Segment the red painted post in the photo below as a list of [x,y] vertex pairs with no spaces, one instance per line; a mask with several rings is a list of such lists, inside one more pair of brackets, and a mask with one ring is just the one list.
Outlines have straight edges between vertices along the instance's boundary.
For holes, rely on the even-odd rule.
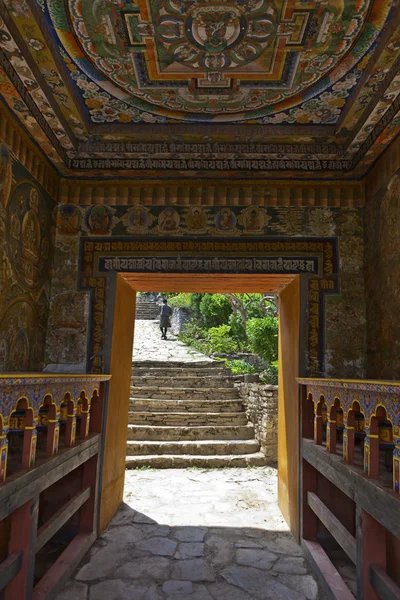
[[59,421],[56,417],[56,419],[48,419],[48,426],[46,448],[46,452],[47,456],[53,456],[58,453],[59,437]]
[[367,433],[366,435],[364,447],[364,456],[365,470],[369,478],[373,478],[375,479],[379,478],[379,436],[375,434],[371,434]]
[[317,540],[318,526],[318,518],[308,504],[308,499],[307,495],[309,491],[317,494],[317,470],[311,465],[307,461],[303,460],[302,462],[303,476],[303,488],[302,492],[303,498],[302,525],[302,535],[303,539],[315,541]]
[[84,463],[83,468],[82,487],[83,489],[90,485],[91,487],[91,496],[80,509],[80,533],[92,533],[94,529],[95,506],[96,500],[96,487],[97,477],[98,455],[96,455]]
[[68,407],[67,420],[65,438],[65,446],[70,447],[74,446],[75,442],[76,432],[76,410],[72,402],[68,402]]
[[16,552],[23,552],[21,569],[18,573],[7,586],[4,595],[4,600],[24,600],[31,598],[34,576],[35,549],[37,530],[39,499],[38,497],[29,501],[14,511],[11,516],[11,526],[9,548],[9,554]]
[[81,415],[80,434],[80,438],[84,439],[88,437],[89,433],[90,417],[90,401],[85,397],[82,402]]
[[362,550],[363,592],[363,600],[380,600],[380,598],[371,585],[369,581],[368,570],[370,565],[373,564],[380,567],[386,571],[386,531],[384,527],[374,519],[370,514],[363,510],[362,513]]
[[22,458],[22,469],[28,469],[33,467],[35,463],[36,452],[37,434],[36,426],[34,425],[32,426],[25,426],[24,433],[23,443]]
[[336,420],[337,419],[331,419],[329,418],[327,422],[326,446],[328,452],[336,454],[337,444]]
[[4,482],[6,478],[7,467],[8,447],[8,442],[7,435],[1,435],[0,438],[0,483]]
[[320,404],[320,403],[315,407],[314,414],[314,440],[315,444],[320,445],[322,445],[323,431],[322,412],[322,408]]

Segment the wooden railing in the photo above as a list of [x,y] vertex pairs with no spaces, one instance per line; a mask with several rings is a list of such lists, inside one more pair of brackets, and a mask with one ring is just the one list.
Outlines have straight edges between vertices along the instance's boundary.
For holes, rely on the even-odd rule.
[[306,554],[313,563],[329,598],[352,598],[350,591],[321,545],[326,543],[326,533],[339,545],[354,565],[357,579],[357,600],[400,600],[400,588],[397,583],[400,561],[393,568],[393,561],[388,560],[389,553],[400,556],[400,383],[393,382],[322,379],[298,379],[301,385],[302,405],[301,427],[302,433],[302,541]]
[[377,479],[380,475],[380,463],[384,465],[388,471],[392,471],[392,485],[395,492],[400,494],[400,383],[391,383],[372,381],[313,379],[298,379],[299,383],[305,386],[307,396],[303,418],[303,434],[310,431],[310,424],[304,422],[304,418],[311,417],[313,421],[313,435],[316,445],[322,445],[325,439],[327,451],[334,454],[337,452],[337,446],[340,441],[344,461],[348,464],[354,464],[356,446],[361,451],[363,468],[368,477]]
[[[110,376],[104,375],[0,375],[0,596],[6,600],[46,599],[63,583],[96,538],[97,530],[96,518],[97,514],[100,435],[102,422],[104,387]],[[44,568],[42,559],[49,544],[56,549],[60,547],[60,554],[52,566]]]

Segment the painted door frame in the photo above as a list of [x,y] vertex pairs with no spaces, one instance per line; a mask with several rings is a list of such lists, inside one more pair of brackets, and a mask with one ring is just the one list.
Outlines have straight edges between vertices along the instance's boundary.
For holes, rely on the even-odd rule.
[[[129,402],[136,291],[151,291],[148,274],[130,274],[114,273],[109,282],[109,298],[108,315],[113,317],[108,320],[106,335],[107,340],[104,353],[105,364],[112,376],[106,400],[103,428],[104,432],[100,489],[101,489],[99,523],[99,534],[103,531],[122,503],[125,466],[128,411]],[[278,474],[279,480],[278,491],[280,508],[294,536],[299,540],[299,501],[300,445],[299,438],[300,416],[298,388],[295,378],[303,374],[299,372],[301,356],[305,349],[301,347],[300,340],[305,338],[301,335],[305,317],[305,302],[300,300],[307,287],[302,284],[300,275],[294,275],[280,293],[279,359],[280,363],[278,414]],[[177,274],[153,273],[160,289],[165,287],[167,278]],[[193,274],[189,274],[185,277],[180,274],[178,291],[191,291],[190,285],[184,283],[185,279],[193,278]],[[135,275],[140,276],[144,283],[128,283],[126,277],[134,278]],[[244,276],[228,274],[232,281],[232,291],[236,290],[234,280]],[[218,290],[218,279],[211,273],[215,294]],[[257,275],[247,276],[255,280]]]

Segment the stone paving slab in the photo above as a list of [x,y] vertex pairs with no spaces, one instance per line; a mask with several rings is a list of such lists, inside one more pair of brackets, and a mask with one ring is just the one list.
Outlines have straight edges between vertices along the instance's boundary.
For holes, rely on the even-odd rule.
[[289,532],[277,505],[277,471],[269,467],[256,468],[157,470],[126,471],[125,501],[105,532],[96,542],[62,592],[58,595],[57,600],[325,600],[299,547]]
[[161,335],[158,321],[150,321],[136,320],[135,324],[133,360],[146,362],[151,361],[177,361],[186,363],[195,362],[200,362],[205,364],[213,362],[211,359],[178,341],[177,337],[168,332],[167,336],[167,340],[161,340]]

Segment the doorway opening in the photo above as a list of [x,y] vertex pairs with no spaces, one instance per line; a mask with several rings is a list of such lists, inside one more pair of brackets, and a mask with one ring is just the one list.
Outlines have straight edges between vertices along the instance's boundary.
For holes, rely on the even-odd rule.
[[144,292],[162,290],[166,292],[239,293],[245,292],[279,294],[279,347],[278,448],[278,487],[279,507],[293,534],[299,540],[299,399],[296,378],[299,374],[300,336],[300,276],[296,275],[190,274],[160,273],[119,273],[116,277],[113,327],[110,351],[110,371],[112,378],[110,385],[105,437],[104,460],[100,514],[100,527],[102,531],[116,511],[122,500],[124,483],[126,447],[126,434],[128,427],[128,411],[131,381],[132,341],[133,341],[136,304],[136,292]]

